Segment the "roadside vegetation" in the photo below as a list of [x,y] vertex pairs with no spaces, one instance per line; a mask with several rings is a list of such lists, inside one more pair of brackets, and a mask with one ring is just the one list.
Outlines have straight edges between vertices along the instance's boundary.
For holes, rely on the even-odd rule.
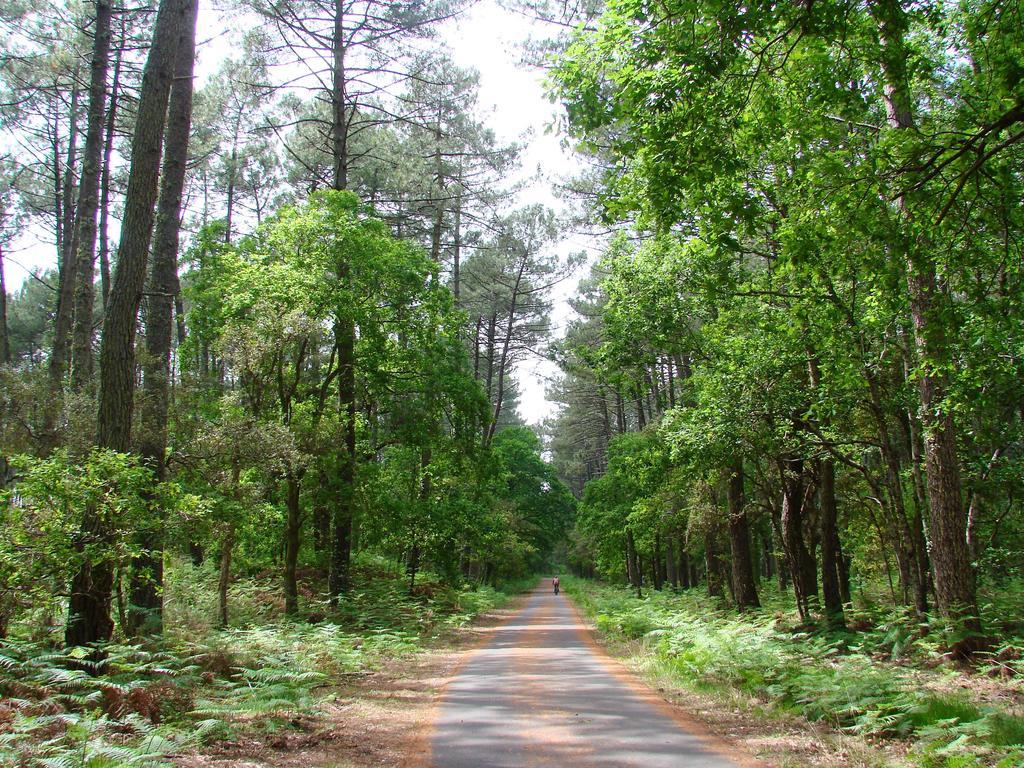
[[840,632],[797,625],[791,597],[767,589],[761,610],[737,614],[723,601],[695,591],[648,591],[640,601],[627,587],[602,586],[591,581],[566,578],[565,589],[595,623],[599,633],[611,641],[638,641],[619,647],[626,654],[640,657],[647,669],[685,689],[710,694],[732,690],[752,697],[760,705],[747,711],[750,717],[796,713],[812,721],[822,721],[835,729],[906,751],[912,764],[928,768],[957,768],[1024,765],[1024,689],[1021,685],[1020,653],[1024,646],[1024,637],[1014,637],[979,661],[976,670],[953,664],[937,636],[925,634],[904,614],[879,608],[851,609],[851,628]]
[[507,582],[499,589],[482,585],[449,586],[433,573],[422,573],[414,594],[409,594],[406,574],[392,562],[375,556],[359,556],[354,571],[363,586],[352,593],[343,610],[331,612],[325,601],[301,620],[281,620],[279,591],[265,578],[240,579],[230,590],[235,614],[230,627],[217,629],[216,574],[209,568],[195,568],[188,562],[175,562],[175,583],[186,583],[168,603],[168,627],[162,639],[108,644],[102,668],[78,648],[62,650],[44,637],[0,640],[0,766],[104,768],[169,765],[167,757],[247,734],[258,740],[282,732],[305,732],[314,727],[325,703],[335,701],[344,682],[443,642],[455,631],[533,583],[533,579]]

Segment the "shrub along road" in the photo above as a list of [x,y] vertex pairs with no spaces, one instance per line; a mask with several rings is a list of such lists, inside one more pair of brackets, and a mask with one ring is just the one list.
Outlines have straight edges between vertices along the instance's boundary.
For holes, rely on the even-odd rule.
[[682,765],[692,768],[726,768],[739,765],[756,765],[755,759],[735,752],[646,689],[594,644],[588,628],[584,625],[565,596],[556,596],[542,588],[531,593],[523,609],[493,629],[491,638],[464,662],[444,693],[432,733],[430,765],[440,768],[479,768],[579,766],[665,768]]

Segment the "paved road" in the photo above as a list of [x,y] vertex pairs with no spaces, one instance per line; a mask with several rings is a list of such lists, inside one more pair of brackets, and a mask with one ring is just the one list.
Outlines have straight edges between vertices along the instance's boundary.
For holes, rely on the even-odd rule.
[[557,597],[545,589],[532,592],[525,607],[508,622],[498,626],[489,642],[471,655],[444,693],[431,742],[433,768],[621,768],[734,768],[741,763],[716,751],[698,736],[688,732],[668,707],[631,680],[589,640],[588,629],[581,624],[564,594]]

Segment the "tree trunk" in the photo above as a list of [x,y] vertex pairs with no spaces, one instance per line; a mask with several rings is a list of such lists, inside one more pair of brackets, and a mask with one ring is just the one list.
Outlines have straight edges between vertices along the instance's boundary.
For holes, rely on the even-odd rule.
[[[170,362],[173,328],[173,295],[177,282],[177,257],[179,246],[179,229],[191,124],[195,49],[195,34],[198,0],[191,0],[188,15],[178,49],[174,80],[169,97],[169,121],[167,128],[145,317],[146,347],[147,354],[143,362],[143,381],[141,403],[141,420],[138,438],[140,455],[158,483],[165,480],[170,382]],[[129,629],[134,635],[162,632],[163,584],[163,520],[157,520],[153,528],[138,531],[142,553],[133,563],[130,585],[131,605],[129,613]]]
[[74,323],[73,333],[71,386],[73,391],[81,391],[91,382],[93,369],[93,337],[94,271],[104,124],[106,112],[107,78],[111,40],[111,8],[109,0],[96,0],[93,52],[92,56],[87,127],[78,197],[77,233],[75,239],[77,245]]
[[803,460],[787,457],[779,461],[783,487],[783,505],[781,515],[782,541],[793,583],[799,615],[804,622],[810,618],[810,604],[814,594],[812,593],[813,577],[808,578],[808,570],[814,568],[803,536],[805,483],[803,464]]
[[475,322],[473,361],[474,381],[480,381],[480,372],[479,370],[481,357],[480,352],[481,329],[483,318],[478,316]]
[[[126,453],[130,448],[135,368],[134,346],[137,315],[144,283],[153,223],[167,103],[181,37],[185,34],[191,7],[190,0],[161,0],[153,35],[153,41],[144,70],[135,130],[118,261],[110,301],[104,322],[101,350],[101,371],[97,442],[99,446]],[[109,616],[113,566],[111,556],[101,556],[93,561],[88,557],[72,580],[65,639],[68,646],[88,645],[109,640],[112,628]],[[108,544],[110,533],[94,511],[84,510],[80,547],[89,543]]]
[[837,535],[835,545],[837,556],[837,564],[839,571],[839,585],[842,602],[849,605],[852,601],[850,578],[851,558],[842,551],[839,540]]
[[505,381],[509,364],[509,355],[512,336],[514,331],[516,314],[520,297],[520,291],[528,259],[525,253],[521,258],[509,301],[509,309],[505,334],[502,344],[501,355],[499,359],[497,389],[491,421],[485,439],[485,444],[489,444],[495,433],[502,409],[505,390]]
[[[105,553],[100,557],[85,558],[72,580],[65,636],[65,643],[67,647],[88,646],[109,641],[113,630],[113,622],[111,616],[111,593],[114,575],[114,562],[112,554]],[[76,550],[83,551],[91,544],[106,544],[109,539],[109,532],[94,510],[86,509],[83,515],[82,527],[75,541]],[[102,653],[96,653],[94,658],[102,661]]]
[[53,392],[58,392],[62,389],[65,370],[68,363],[74,306],[77,266],[77,249],[75,245],[75,208],[72,191],[76,162],[78,129],[77,125],[79,93],[79,87],[72,88],[67,159],[61,186],[62,192],[58,194],[58,246],[60,258],[58,278],[58,299],[54,324],[53,346],[49,362],[50,387]]
[[662,570],[663,562],[661,548],[660,534],[655,531],[652,559],[652,583],[655,590],[661,591],[663,584],[664,578]]
[[332,41],[332,85],[331,98],[332,116],[331,133],[333,164],[332,188],[336,190],[344,190],[348,188],[348,122],[346,118],[347,84],[345,27],[344,23],[345,5],[344,0],[334,0],[334,23]]
[[642,597],[642,573],[636,548],[634,536],[631,529],[627,529],[626,533],[627,555],[627,567],[629,582],[636,589],[637,597]]
[[228,182],[226,193],[225,227],[224,238],[225,243],[231,244],[236,181],[237,151],[241,118],[240,113],[236,118],[232,149],[229,157]]
[[105,314],[108,303],[111,279],[110,274],[108,225],[111,178],[111,161],[114,145],[114,136],[120,87],[120,79],[125,43],[125,23],[123,14],[120,19],[119,43],[116,50],[111,88],[110,103],[107,110],[100,185],[99,222],[99,253],[102,306]]
[[677,567],[677,555],[675,550],[674,537],[670,535],[666,541],[666,577],[673,590],[679,589],[679,575]]
[[301,517],[300,499],[301,479],[294,470],[288,472],[286,480],[286,515],[284,537],[284,581],[285,613],[289,616],[293,616],[298,613],[297,563],[300,549]]
[[902,605],[914,605],[920,617],[924,616],[927,610],[926,582],[919,578],[919,569],[917,565],[920,559],[916,552],[916,542],[909,527],[904,499],[901,461],[891,435],[877,375],[866,361],[864,374],[868,385],[869,396],[869,407],[874,419],[885,473],[885,489],[887,494],[878,493],[879,497],[889,496],[888,515],[896,544],[895,552],[899,568],[902,598]]
[[492,402],[493,392],[493,379],[496,342],[497,316],[495,312],[492,312],[489,319],[487,330],[485,338],[486,342],[486,354],[487,368],[485,380],[486,380],[486,392],[489,402]]
[[771,521],[772,547],[773,557],[775,562],[778,587],[780,591],[784,591],[788,588],[790,581],[790,575],[788,559],[785,548],[782,530],[781,513],[777,505],[772,503],[770,507],[771,511]]
[[314,551],[318,553],[329,552],[331,548],[331,517],[327,502],[326,493],[329,488],[329,480],[325,472],[321,470],[318,474],[319,491],[315,496],[313,502],[313,518],[312,522],[313,532]]
[[230,581],[232,555],[235,537],[235,529],[233,524],[229,524],[223,536],[221,544],[218,589],[218,614],[220,627],[227,627],[229,622],[228,601],[228,592]]
[[733,463],[728,482],[729,536],[731,553],[733,594],[737,607],[741,610],[760,607],[755,580],[748,519],[745,508],[744,480],[742,459],[736,458]]
[[[339,404],[343,441],[338,453],[337,490],[333,513],[333,533],[329,582],[330,605],[336,606],[340,595],[349,589],[352,536],[356,450],[355,333],[354,323],[350,318],[340,317],[336,323],[335,337],[338,348],[339,373],[338,380]],[[347,266],[342,279],[347,279]]]
[[[334,332],[339,361],[338,394],[342,441],[337,457],[338,462],[336,483],[337,491],[333,513],[333,531],[328,589],[331,606],[337,606],[340,595],[349,589],[356,459],[356,430],[355,345],[356,329],[354,319],[349,316],[348,307],[339,307],[335,319]],[[332,46],[331,136],[333,164],[332,189],[345,190],[348,186],[348,158],[347,84],[345,26],[345,5],[343,0],[335,0]],[[351,287],[350,265],[342,258],[337,267],[337,275],[341,285]]]
[[[10,364],[12,360],[9,338],[7,315],[7,298],[3,259],[3,244],[0,242],[0,365]],[[0,487],[4,486],[0,481]]]
[[[950,364],[951,356],[938,288],[935,263],[920,241],[913,242],[908,232],[899,244],[907,269],[907,281],[917,358],[923,364],[917,378],[925,438],[924,451],[930,514],[930,540],[937,602],[943,616],[955,624],[958,637],[953,650],[958,656],[969,656],[981,646],[982,628],[976,599],[976,580],[966,541],[966,517],[961,489],[960,467],[956,449],[957,429],[953,416],[945,401],[949,385],[946,372]],[[870,7],[878,26],[888,126],[898,131],[914,131],[906,41],[907,21],[905,11],[897,0],[873,0]],[[909,230],[912,218],[906,197],[901,194],[895,202]]]
[[821,483],[821,580],[826,621],[834,629],[845,628],[844,609],[840,586],[840,571],[838,543],[837,511],[835,493],[835,474],[834,465],[831,459],[824,459],[820,465]]
[[[422,450],[420,460],[420,468],[421,474],[418,498],[419,503],[425,506],[429,505],[432,486],[429,470],[432,456],[432,452],[429,446]],[[419,539],[414,537],[408,565],[409,583],[409,593],[413,592],[415,577],[420,567],[421,557],[421,549],[419,543]]]
[[415,586],[415,579],[420,567],[421,552],[418,540],[414,540],[409,553],[406,565],[406,573],[409,579],[408,586],[409,593],[412,594]]
[[435,265],[440,265],[441,257],[441,250],[445,211],[444,202],[447,193],[443,168],[441,149],[442,134],[439,114],[434,129],[435,149],[434,158],[436,175],[435,179],[437,198],[434,202],[434,220],[432,224],[430,255]]
[[453,240],[452,253],[453,257],[452,276],[452,293],[456,309],[460,304],[461,276],[461,245],[462,186],[461,181],[458,186],[453,214],[454,218],[453,225]]
[[704,535],[706,583],[708,596],[723,596],[723,585],[721,575],[721,569],[719,565],[719,555],[717,551],[716,532],[708,530]]

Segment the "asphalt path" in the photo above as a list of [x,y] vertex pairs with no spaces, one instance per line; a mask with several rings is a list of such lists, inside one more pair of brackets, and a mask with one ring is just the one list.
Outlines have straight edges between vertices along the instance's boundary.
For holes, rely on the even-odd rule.
[[648,690],[598,648],[565,595],[556,596],[547,588],[531,592],[523,609],[493,630],[493,636],[462,665],[444,693],[431,738],[431,765],[437,768],[572,768],[591,766],[602,768],[731,768],[756,762],[738,754],[727,754],[728,748],[686,722],[687,718]]

